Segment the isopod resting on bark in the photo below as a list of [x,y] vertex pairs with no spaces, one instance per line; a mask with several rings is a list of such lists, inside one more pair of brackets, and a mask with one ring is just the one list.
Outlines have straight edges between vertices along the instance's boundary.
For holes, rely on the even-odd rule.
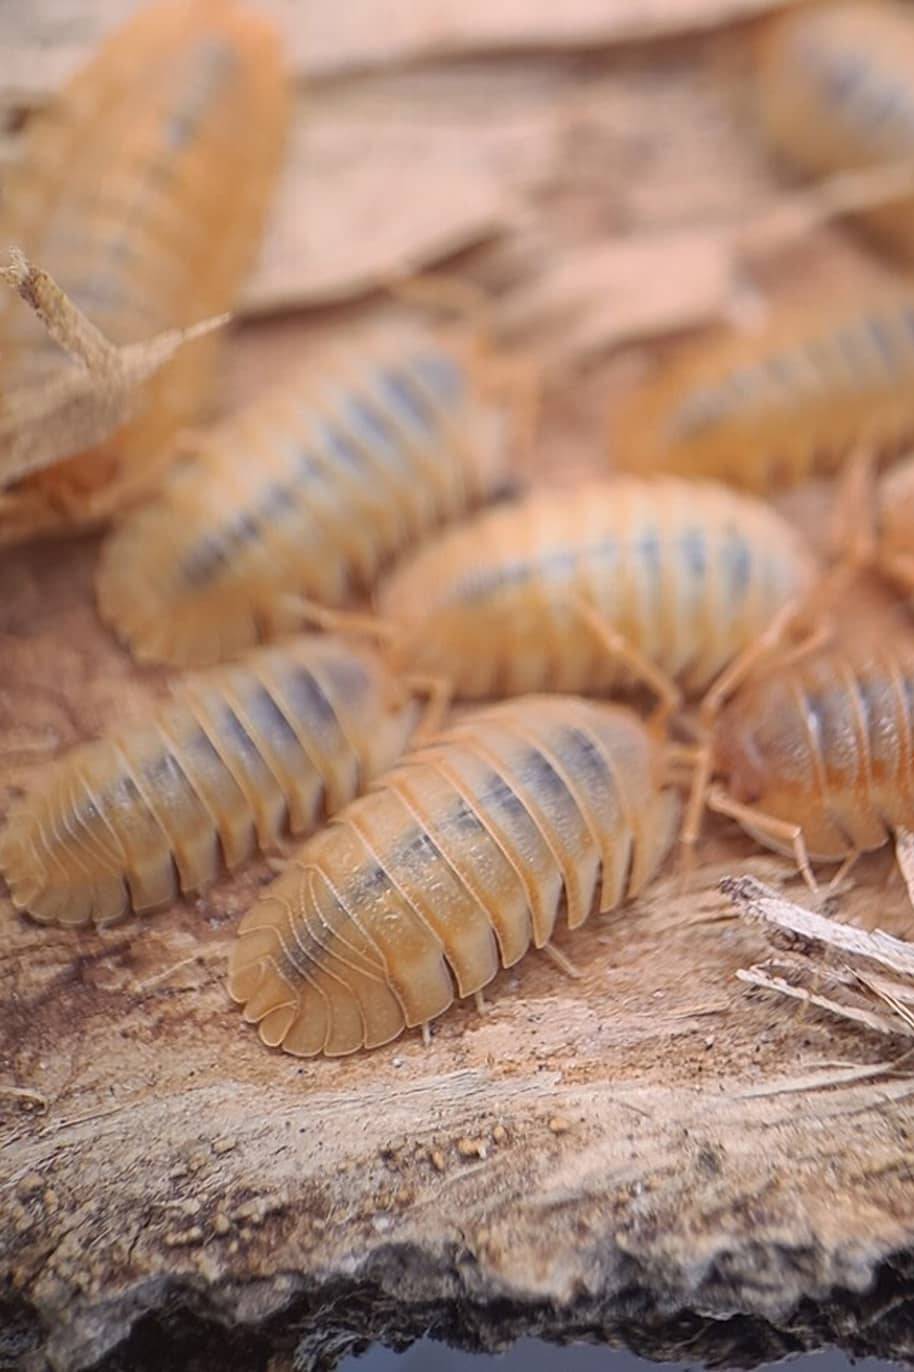
[[914,435],[914,294],[905,289],[834,309],[776,316],[762,333],[687,347],[676,362],[633,392],[614,421],[611,445],[615,464],[638,473],[659,470],[695,477],[708,477],[763,492],[775,486],[793,484],[821,471],[835,470],[861,443],[890,454]]
[[97,583],[100,612],[138,658],[186,665],[217,662],[301,623],[296,598],[334,608],[371,586],[382,566],[440,524],[456,518],[496,495],[506,482],[508,451],[505,411],[487,402],[471,362],[429,330],[405,325],[382,329],[294,376],[209,435],[194,440],[159,498],[129,514],[104,550]]
[[347,802],[400,755],[418,721],[419,705],[370,650],[330,636],[308,636],[255,652],[243,662],[184,680],[147,726],[121,728],[98,741],[79,746],[48,767],[12,811],[0,839],[0,866],[16,906],[42,922],[106,924],[129,911],[152,911],[212,882],[223,868],[232,871],[259,849],[269,849],[285,834],[306,835]]
[[671,478],[643,481],[631,478],[538,492],[515,506],[489,511],[436,540],[397,570],[380,589],[378,612],[394,633],[394,660],[409,670],[448,680],[455,696],[479,698],[547,689],[595,694],[647,681],[674,709],[680,689],[692,697],[702,692],[757,639],[781,610],[803,597],[814,581],[814,561],[796,532],[764,503],[709,483],[690,483]]
[[533,947],[547,946],[562,911],[571,929],[582,925],[594,906],[608,912],[644,889],[668,852],[678,817],[678,795],[662,786],[663,751],[633,712],[567,697],[528,697],[471,714],[407,759],[309,841],[243,919],[230,964],[229,990],[265,1043],[302,1056],[345,1054],[387,1043],[408,1027],[426,1024],[447,1009],[456,997],[474,994]]
[[[885,165],[908,166],[914,161],[914,19],[906,5],[853,0],[849,3],[829,3],[791,8],[763,25],[757,52],[757,107],[760,123],[775,149],[790,164],[813,177]],[[875,236],[909,259],[914,258],[914,195],[890,200],[858,214],[859,222]]]
[[850,863],[860,854],[882,847],[894,832],[914,828],[914,640],[904,636],[854,649],[832,648],[805,656],[749,681],[722,710],[714,730],[712,768],[723,784],[710,788],[709,807],[734,818],[749,835],[765,846],[794,856],[809,885],[815,885],[809,862]]
[[[36,116],[27,129],[21,160],[4,186],[0,244],[14,244],[49,271],[73,302],[114,346],[197,324],[230,308],[257,249],[284,142],[291,105],[276,32],[266,20],[237,0],[154,0],[113,35],[45,113]],[[0,467],[0,542],[97,521],[137,492],[179,427],[197,417],[209,402],[215,360],[212,339],[188,346],[146,384],[136,416],[104,441],[82,449],[78,431],[58,462],[12,454]],[[57,380],[70,364],[20,304],[0,301],[0,388],[8,398]]]

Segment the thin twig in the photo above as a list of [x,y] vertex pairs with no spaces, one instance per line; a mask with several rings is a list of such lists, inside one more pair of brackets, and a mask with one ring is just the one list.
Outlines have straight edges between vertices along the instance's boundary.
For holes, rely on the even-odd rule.
[[720,884],[721,890],[734,901],[742,915],[752,918],[790,935],[835,949],[852,958],[861,958],[875,962],[903,976],[914,978],[914,946],[879,930],[869,932],[829,919],[788,900],[751,876],[724,878]]
[[914,1033],[902,1022],[889,1019],[872,1011],[842,1004],[776,977],[771,977],[757,968],[737,970],[736,975],[739,980],[815,1006],[831,1013],[889,1036],[901,1035],[914,1037]]

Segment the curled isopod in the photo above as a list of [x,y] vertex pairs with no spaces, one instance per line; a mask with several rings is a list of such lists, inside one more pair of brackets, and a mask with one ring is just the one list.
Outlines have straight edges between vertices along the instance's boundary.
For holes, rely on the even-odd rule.
[[654,481],[624,479],[536,493],[515,506],[490,511],[439,538],[394,572],[380,590],[379,613],[395,634],[395,660],[406,668],[446,680],[457,697],[481,698],[547,689],[596,694],[647,681],[674,707],[680,691],[696,696],[757,639],[777,614],[808,591],[815,577],[812,557],[795,531],[764,503],[715,485],[667,478]]
[[[232,305],[256,251],[279,166],[291,108],[277,32],[264,17],[237,0],[154,0],[115,32],[44,113],[28,123],[21,160],[4,184],[0,245],[15,245],[44,268],[113,346],[130,344],[222,314]],[[214,378],[214,338],[185,347],[146,383],[135,417],[99,444],[82,445],[79,430],[54,464],[18,449],[0,461],[0,542],[102,519],[147,482],[176,431],[207,408]],[[0,300],[0,387],[5,397],[34,393],[72,365],[18,301]]]
[[506,484],[505,412],[488,403],[475,379],[471,360],[427,330],[405,324],[376,331],[295,375],[209,435],[193,442],[159,498],[127,516],[105,549],[97,582],[101,614],[140,659],[200,665],[223,660],[300,623],[296,596],[326,607],[340,606],[372,585],[383,565],[436,527],[493,498]]
[[678,817],[678,795],[663,786],[663,749],[631,711],[566,697],[526,697],[471,714],[412,755],[310,839],[243,920],[230,963],[229,989],[267,1044],[301,1056],[345,1054],[386,1043],[408,1027],[423,1025],[446,1010],[457,996],[473,995],[534,946],[546,947],[563,912],[571,929],[581,925],[595,907],[608,912],[639,893],[651,881],[669,848]]
[[233,871],[258,849],[273,848],[283,834],[306,835],[360,791],[399,756],[418,720],[418,704],[370,650],[329,636],[308,636],[253,653],[243,662],[184,680],[147,726],[119,729],[98,741],[79,746],[41,772],[26,797],[14,806],[0,840],[0,866],[16,906],[42,922],[107,924],[132,909],[140,913],[159,908],[212,882],[223,868]]
[[762,492],[838,468],[857,446],[866,443],[880,453],[893,454],[914,432],[914,295],[906,288],[887,294],[883,292],[836,307],[776,314],[760,333],[688,346],[673,363],[632,392],[612,422],[611,450],[615,464],[633,472],[668,471],[691,477],[709,477]]

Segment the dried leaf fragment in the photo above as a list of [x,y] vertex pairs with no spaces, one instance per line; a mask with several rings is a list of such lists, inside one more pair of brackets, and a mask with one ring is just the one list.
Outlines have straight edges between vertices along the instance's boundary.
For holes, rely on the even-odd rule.
[[521,286],[501,311],[499,323],[508,341],[544,333],[546,352],[553,366],[566,368],[605,350],[627,343],[655,338],[737,317],[746,275],[808,237],[825,224],[860,209],[885,204],[911,192],[913,173],[910,167],[891,166],[841,174],[763,206],[746,223],[743,219],[587,243],[560,255]]
[[184,344],[225,324],[230,316],[222,315],[185,329],[169,330],[143,341],[122,346],[113,345],[81,312],[47,272],[29,262],[20,251],[12,249],[7,267],[0,268],[0,276],[36,314],[53,340],[69,358],[69,365],[62,358],[60,371],[40,378],[0,398],[0,479],[5,485],[102,441],[133,416],[142,401],[142,385],[160,370]]

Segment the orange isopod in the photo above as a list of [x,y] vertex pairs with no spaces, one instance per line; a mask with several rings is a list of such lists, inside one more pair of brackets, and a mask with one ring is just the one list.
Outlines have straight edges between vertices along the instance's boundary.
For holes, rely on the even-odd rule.
[[128,514],[104,550],[97,581],[99,611],[139,659],[198,665],[222,660],[301,622],[294,596],[337,607],[371,585],[383,564],[439,524],[458,517],[498,493],[507,476],[504,409],[487,404],[474,383],[472,364],[429,330],[403,324],[344,348],[319,368],[309,367],[191,446],[158,499]]
[[851,506],[845,512],[852,522],[852,529],[864,542],[862,564],[868,564],[891,580],[911,597],[914,593],[914,457],[909,457],[895,465],[880,478],[873,489],[868,479],[867,488],[862,492],[850,473],[852,485],[844,489],[844,500]]
[[[0,244],[14,244],[49,271],[71,299],[115,345],[138,341],[218,315],[231,306],[256,251],[280,162],[291,101],[277,35],[269,22],[237,0],[156,0],[114,33],[49,108],[27,127],[21,161],[4,186]],[[209,400],[215,360],[211,338],[184,349],[147,387],[137,417],[107,441],[38,473],[22,463],[0,466],[0,484],[7,488],[0,509],[0,542],[104,517],[136,483],[179,427],[197,416]],[[0,300],[0,387],[6,395],[28,389],[69,365],[32,316],[17,302]]]
[[0,866],[16,906],[42,922],[106,924],[132,909],[144,913],[213,882],[223,866],[232,872],[258,848],[274,847],[283,833],[306,834],[352,798],[399,756],[418,720],[418,705],[369,650],[330,636],[307,636],[251,654],[245,662],[185,680],[147,727],[124,728],[96,742],[82,745],[51,765],[12,812],[0,840]]
[[703,692],[726,666],[753,643],[782,608],[805,594],[814,580],[813,560],[797,533],[763,502],[710,483],[625,478],[559,490],[538,491],[517,505],[489,511],[438,539],[393,573],[381,589],[378,612],[396,633],[395,659],[408,669],[447,680],[458,697],[477,698],[544,690],[596,693],[630,685],[634,676],[650,683],[675,707],[678,698],[674,682],[691,696]]
[[309,841],[243,919],[230,962],[229,990],[265,1043],[301,1056],[345,1054],[387,1043],[408,1027],[428,1024],[458,997],[476,993],[531,948],[547,946],[563,909],[570,929],[582,925],[595,906],[606,912],[638,894],[654,876],[672,841],[679,810],[677,793],[662,786],[663,750],[632,712],[571,697],[528,697],[473,713],[405,760],[367,795],[346,808]]
[[725,706],[716,724],[713,747],[715,770],[725,785],[711,789],[710,808],[734,817],[757,842],[781,852],[792,853],[810,884],[814,883],[808,862],[847,862],[888,842],[892,830],[914,828],[914,644],[909,637],[887,638],[856,648],[830,648],[754,678]]
[[617,466],[642,473],[660,469],[692,477],[709,477],[762,492],[780,484],[794,484],[819,471],[835,470],[855,447],[864,442],[881,452],[891,452],[914,435],[914,294],[905,289],[835,309],[777,315],[762,333],[688,346],[674,363],[633,391],[613,420],[610,451]]
[[[758,50],[756,103],[761,126],[780,155],[800,171],[817,176],[884,165],[904,165],[914,159],[914,17],[907,6],[873,0],[794,7],[763,26]],[[909,259],[914,255],[914,197],[888,200],[859,214],[860,223],[880,240]]]

